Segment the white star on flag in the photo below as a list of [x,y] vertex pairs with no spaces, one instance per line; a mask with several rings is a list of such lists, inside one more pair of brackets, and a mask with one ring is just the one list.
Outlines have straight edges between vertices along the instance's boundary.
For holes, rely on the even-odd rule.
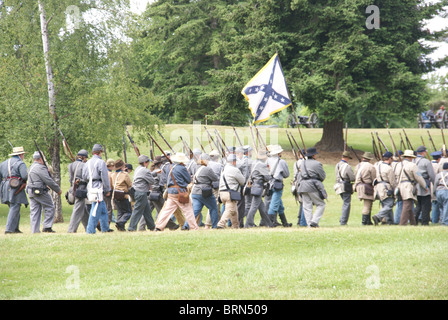
[[290,99],[286,83],[278,56],[277,52],[269,61],[246,85],[241,92],[249,103],[249,108],[254,118],[254,124],[266,121],[271,115],[280,111],[291,105],[291,99]]

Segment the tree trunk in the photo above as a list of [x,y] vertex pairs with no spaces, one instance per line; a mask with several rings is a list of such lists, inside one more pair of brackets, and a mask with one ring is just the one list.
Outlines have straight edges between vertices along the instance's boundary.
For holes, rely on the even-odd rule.
[[[59,186],[61,185],[60,156],[60,149],[58,135],[58,119],[55,106],[56,104],[56,96],[54,82],[53,80],[54,76],[49,54],[50,52],[50,44],[48,30],[48,22],[45,10],[41,1],[38,2],[40,15],[41,31],[45,64],[46,68],[49,103],[49,112],[53,120],[54,132],[49,147],[49,151],[51,158],[51,165],[53,169],[53,173],[52,177]],[[53,200],[55,207],[55,222],[63,222],[61,203],[61,197],[57,194],[53,192]]]
[[324,122],[323,128],[323,132],[321,140],[315,145],[316,148],[323,151],[334,152],[339,151],[343,151],[344,149],[343,125],[343,121],[339,120],[333,120],[328,122]]

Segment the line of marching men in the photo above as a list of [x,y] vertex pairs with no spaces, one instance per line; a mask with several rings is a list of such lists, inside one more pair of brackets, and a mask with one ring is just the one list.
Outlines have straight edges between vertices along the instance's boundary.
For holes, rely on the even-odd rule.
[[[66,195],[67,201],[74,206],[67,232],[75,233],[82,222],[87,233],[110,232],[110,222],[115,222],[115,227],[120,231],[132,231],[148,229],[158,231],[168,229],[198,229],[200,225],[209,228],[255,228],[254,218],[256,213],[260,213],[260,226],[273,227],[280,226],[289,227],[293,225],[287,221],[282,199],[284,188],[284,181],[290,174],[286,161],[281,158],[283,150],[279,145],[268,146],[266,150],[258,150],[253,158],[251,146],[230,148],[224,159],[214,150],[207,154],[198,149],[193,150],[191,158],[180,152],[171,155],[168,151],[152,160],[147,156],[141,154],[131,182],[129,165],[120,160],[102,159],[103,147],[95,143],[90,160],[87,150],[80,150],[74,162],[68,165],[70,188]],[[374,156],[366,151],[354,171],[348,163],[352,155],[345,151],[335,169],[336,179],[334,189],[343,201],[340,222],[341,226],[347,224],[350,215],[352,194],[356,191],[358,200],[363,201],[362,224],[417,224],[420,220],[423,226],[430,222],[448,225],[448,158],[443,158],[441,152],[432,152],[433,161],[426,160],[427,149],[423,145],[415,151],[406,150],[395,155],[389,152],[384,153],[380,162],[372,163]],[[31,233],[39,232],[43,213],[43,232],[51,232],[55,213],[50,191],[61,194],[61,189],[52,178],[39,152],[33,153],[33,163],[28,170],[23,160],[25,152],[22,147],[16,147],[8,160],[0,163],[0,194],[2,202],[10,206],[5,233],[19,233],[20,206],[30,204]],[[299,204],[298,225],[317,228],[325,210],[327,194],[323,184],[326,174],[321,163],[316,160],[317,149],[302,150],[304,156],[293,165],[292,193]],[[380,200],[381,208],[372,218],[372,206],[375,200]],[[209,210],[204,218],[201,213],[204,206]],[[156,208],[156,220],[151,216]]]
[[[397,151],[394,155],[390,152],[385,152],[380,161],[374,162],[375,156],[369,152],[364,153],[360,162],[353,170],[348,163],[351,158],[350,152],[343,152],[341,161],[335,167],[336,182],[334,186],[336,193],[340,195],[343,202],[341,213],[340,224],[345,225],[349,219],[352,193],[356,191],[358,200],[363,201],[362,218],[362,225],[369,225],[382,223],[386,224],[413,225],[420,223],[424,225],[439,223],[448,226],[448,157],[442,157],[442,151],[431,152],[432,161],[425,146],[421,146],[414,150]],[[375,200],[379,200],[381,207],[377,214],[372,216],[372,206]]]
[[[290,176],[287,162],[281,158],[282,148],[278,145],[269,146],[269,150],[258,150],[256,159],[252,159],[252,148],[248,146],[229,148],[224,159],[215,149],[208,154],[198,149],[191,150],[191,158],[180,152],[173,154],[167,151],[162,156],[158,156],[152,161],[147,155],[139,155],[138,160],[139,166],[135,169],[132,182],[126,164],[120,159],[89,163],[97,157],[101,160],[102,148],[99,144],[92,149],[93,158],[87,162],[87,153],[84,149],[79,152],[77,161],[69,165],[69,173],[72,189],[75,189],[74,206],[69,226],[68,232],[75,232],[81,222],[89,233],[94,233],[96,228],[104,232],[111,231],[109,227],[110,222],[115,222],[116,229],[120,231],[152,230],[161,231],[167,228],[172,229],[195,230],[202,226],[208,229],[255,227],[254,216],[259,211],[261,216],[260,225],[268,227],[282,226],[289,227],[293,225],[287,221],[282,200],[283,180]],[[91,195],[91,189],[100,188],[94,181],[104,181],[97,198]],[[203,218],[202,211],[205,205],[208,214]],[[155,220],[151,214],[156,209]],[[101,154],[94,154],[97,148]],[[116,218],[112,210],[116,209]],[[108,176],[101,176],[107,171]],[[92,169],[86,170],[90,165]]]

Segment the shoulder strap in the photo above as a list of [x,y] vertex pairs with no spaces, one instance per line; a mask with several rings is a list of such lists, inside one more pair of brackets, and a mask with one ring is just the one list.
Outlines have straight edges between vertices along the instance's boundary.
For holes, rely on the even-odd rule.
[[81,163],[80,161],[76,167],[73,177],[73,184],[74,184],[76,179],[76,175],[78,168]]
[[444,175],[443,176],[443,172],[441,175],[441,179],[446,189],[448,189],[448,187],[446,181],[447,180],[445,180],[448,175],[448,174]]
[[115,178],[113,191],[112,194],[112,199],[114,199],[114,196],[115,192],[118,179],[118,177],[121,173],[121,171],[119,172],[118,173]]
[[200,167],[196,172],[194,176],[195,183],[198,183],[197,179],[197,175],[198,176],[200,171],[202,170],[204,166],[200,166]]

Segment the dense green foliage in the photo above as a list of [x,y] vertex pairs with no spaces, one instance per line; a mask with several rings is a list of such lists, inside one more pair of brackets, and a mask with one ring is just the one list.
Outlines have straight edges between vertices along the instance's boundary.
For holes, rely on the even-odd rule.
[[423,108],[427,97],[422,75],[432,70],[434,66],[427,56],[434,50],[420,41],[440,39],[442,33],[431,33],[423,27],[424,20],[438,14],[446,0],[432,6],[419,1],[375,1],[379,9],[380,29],[368,29],[365,24],[369,14],[365,12],[371,1],[316,1],[294,0],[266,1],[181,1],[159,0],[148,7],[141,21],[141,27],[134,35],[133,49],[136,63],[135,71],[141,85],[151,89],[162,101],[159,111],[163,119],[186,122],[202,119],[205,113],[224,124],[247,123],[250,113],[240,92],[245,83],[278,51],[295,105],[304,105],[312,111],[318,111],[322,123],[334,121],[348,122],[350,127],[385,127],[387,119],[398,118],[414,119],[417,112]]

